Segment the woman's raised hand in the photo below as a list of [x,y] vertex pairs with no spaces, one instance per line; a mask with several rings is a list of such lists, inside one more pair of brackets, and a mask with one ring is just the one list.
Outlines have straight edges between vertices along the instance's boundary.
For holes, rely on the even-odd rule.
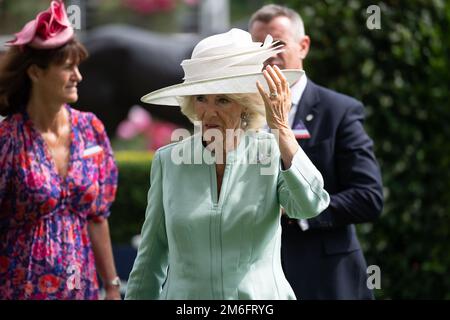
[[268,85],[270,91],[268,94],[258,80],[257,83],[257,87],[264,101],[265,106],[266,118],[268,126],[272,129],[284,129],[289,128],[288,118],[291,105],[291,94],[288,82],[278,67],[272,67],[268,65],[263,71],[264,76]]

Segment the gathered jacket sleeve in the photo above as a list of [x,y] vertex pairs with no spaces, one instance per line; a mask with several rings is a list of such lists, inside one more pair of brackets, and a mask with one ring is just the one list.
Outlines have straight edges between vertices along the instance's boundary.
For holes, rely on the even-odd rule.
[[145,216],[145,221],[142,228],[141,234],[142,238],[138,249],[138,253],[129,278],[125,299],[158,299],[165,279],[166,279],[168,262],[168,245],[165,222],[165,217],[163,205],[162,184],[162,166],[159,152],[156,152],[152,162],[151,177],[151,185],[148,194],[148,203]]
[[293,158],[292,163],[290,168],[286,170],[282,169],[280,163],[280,171],[278,179],[278,196],[281,206],[285,209],[286,213],[290,218],[301,219],[305,219],[314,217],[318,215],[328,207],[330,200],[330,196],[324,188],[324,184],[322,176],[300,146]]
[[104,151],[95,157],[98,162],[98,177],[99,191],[94,208],[88,216],[88,220],[92,220],[96,222],[102,221],[110,216],[110,209],[115,199],[118,182],[118,169],[114,157],[111,145],[103,123],[93,114],[91,114],[91,131],[92,129],[97,143],[102,149]]

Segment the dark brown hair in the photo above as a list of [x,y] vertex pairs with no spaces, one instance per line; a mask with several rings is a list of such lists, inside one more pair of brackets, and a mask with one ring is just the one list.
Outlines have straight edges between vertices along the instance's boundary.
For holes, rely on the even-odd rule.
[[43,69],[48,68],[50,64],[62,64],[69,58],[75,65],[80,63],[88,57],[88,53],[85,47],[76,39],[72,39],[63,46],[53,49],[34,49],[28,46],[18,47],[11,47],[0,59],[0,115],[6,116],[17,112],[28,102],[31,88],[31,81],[28,76],[27,71],[30,66],[34,64]]

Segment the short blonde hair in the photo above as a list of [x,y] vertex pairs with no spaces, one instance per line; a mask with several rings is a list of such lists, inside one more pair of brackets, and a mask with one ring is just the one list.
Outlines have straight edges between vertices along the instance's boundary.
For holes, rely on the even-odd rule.
[[[249,93],[245,94],[222,94],[226,97],[242,106],[246,113],[247,126],[245,128],[241,128],[245,131],[249,129],[260,129],[266,123],[264,103],[259,93]],[[195,111],[194,104],[194,96],[185,96],[181,97],[176,97],[180,104],[181,112],[192,122],[201,120],[197,118]]]

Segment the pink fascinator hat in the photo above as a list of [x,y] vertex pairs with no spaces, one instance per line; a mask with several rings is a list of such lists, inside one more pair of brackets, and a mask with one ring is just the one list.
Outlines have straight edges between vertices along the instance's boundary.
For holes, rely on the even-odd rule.
[[66,13],[65,7],[62,1],[51,1],[50,7],[45,11],[39,13],[34,20],[28,22],[20,32],[15,34],[15,39],[11,40],[6,43],[7,46],[23,46],[27,45],[36,49],[49,49],[56,48],[65,44],[73,37],[74,31]]

